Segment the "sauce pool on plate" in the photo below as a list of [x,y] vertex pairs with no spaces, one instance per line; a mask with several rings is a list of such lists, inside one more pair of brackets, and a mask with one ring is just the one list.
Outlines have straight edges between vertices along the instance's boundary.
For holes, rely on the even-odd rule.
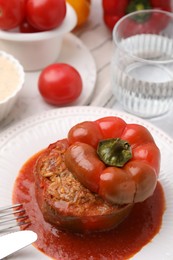
[[32,157],[23,165],[15,182],[13,193],[13,203],[23,203],[26,211],[32,224],[25,228],[36,232],[38,236],[38,240],[34,244],[35,247],[50,257],[60,260],[75,260],[79,259],[86,260],[90,259],[97,260],[97,259],[120,260],[128,259],[141,250],[143,246],[150,242],[159,231],[162,223],[162,219],[165,208],[165,204],[164,193],[161,184],[158,182],[157,186],[153,195],[142,203],[136,203],[131,212],[124,222],[123,222],[116,228],[110,231],[90,234],[78,234],[62,231],[55,228],[45,221],[39,208],[35,197],[35,193],[33,169],[36,161],[41,152]]

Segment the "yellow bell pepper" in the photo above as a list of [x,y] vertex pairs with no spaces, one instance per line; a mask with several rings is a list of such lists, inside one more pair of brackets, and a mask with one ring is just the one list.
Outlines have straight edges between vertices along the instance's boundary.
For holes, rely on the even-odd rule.
[[89,16],[90,12],[91,3],[90,2],[92,1],[88,0],[67,0],[68,3],[73,7],[76,12],[77,16],[77,25],[76,27],[82,26],[87,20]]

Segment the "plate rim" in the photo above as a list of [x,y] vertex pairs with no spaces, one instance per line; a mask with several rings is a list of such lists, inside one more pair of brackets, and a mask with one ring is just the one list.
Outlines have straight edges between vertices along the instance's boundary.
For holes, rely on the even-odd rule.
[[88,111],[92,112],[92,110],[98,109],[102,112],[109,112],[114,114],[118,116],[123,116],[127,118],[131,118],[137,122],[145,126],[145,127],[149,127],[150,130],[154,131],[158,134],[165,139],[165,141],[173,146],[173,138],[168,134],[158,127],[153,124],[153,123],[149,122],[146,120],[136,116],[120,110],[96,106],[87,106],[83,105],[85,106],[71,106],[65,107],[55,108],[37,113],[33,115],[31,115],[24,119],[18,122],[16,122],[12,125],[5,129],[0,132],[0,148],[1,150],[2,142],[2,138],[6,138],[13,132],[21,131],[27,127],[34,125],[36,125],[38,122],[43,120],[42,117],[46,117],[46,119],[50,119],[49,116],[53,117],[54,116],[60,116],[60,114],[64,114],[68,112],[68,117],[70,113],[74,115],[73,109],[77,115],[79,111],[82,110]]

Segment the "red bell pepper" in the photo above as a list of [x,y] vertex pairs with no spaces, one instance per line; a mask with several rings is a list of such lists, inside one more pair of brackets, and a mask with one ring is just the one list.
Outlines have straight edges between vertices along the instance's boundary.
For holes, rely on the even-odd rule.
[[153,194],[156,185],[160,167],[160,152],[154,141],[153,137],[145,127],[137,124],[128,124],[122,119],[118,117],[106,117],[93,121],[89,121],[80,123],[71,128],[68,134],[68,141],[70,145],[66,152],[65,159],[66,165],[73,174],[82,184],[93,192],[97,193],[106,200],[112,203],[121,205],[131,203],[139,202],[143,201]]
[[[103,18],[105,23],[110,30],[112,30],[117,21],[122,17],[127,14],[136,11],[147,9],[159,9],[167,11],[171,11],[171,0],[123,0],[102,0],[103,12]],[[152,23],[149,23],[147,27],[152,26]]]

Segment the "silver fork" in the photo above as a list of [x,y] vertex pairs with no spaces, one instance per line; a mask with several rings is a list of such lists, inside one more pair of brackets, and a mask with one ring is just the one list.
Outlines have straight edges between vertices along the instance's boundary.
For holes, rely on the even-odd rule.
[[30,222],[28,217],[26,214],[25,209],[24,209],[22,204],[16,204],[7,206],[3,207],[0,207],[0,234],[3,232],[7,231],[10,229],[14,228],[18,226],[25,226],[30,224]]
[[25,227],[31,223],[24,209],[22,204],[14,204],[16,205],[12,205],[4,207],[0,207],[0,259],[3,259],[8,256],[25,247],[29,245],[37,240],[37,235],[34,231],[28,230],[20,230],[22,231],[16,230],[18,231],[14,230],[13,231],[9,233],[9,228],[10,230],[19,226]]

